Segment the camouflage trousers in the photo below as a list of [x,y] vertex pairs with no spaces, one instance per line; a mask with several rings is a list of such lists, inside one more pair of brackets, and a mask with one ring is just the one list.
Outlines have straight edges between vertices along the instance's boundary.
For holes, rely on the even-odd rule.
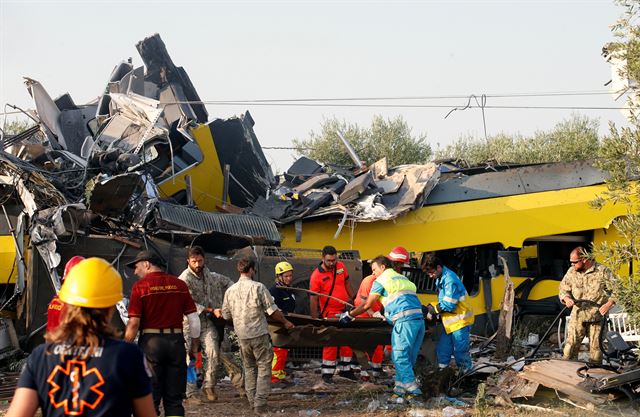
[[[201,320],[201,328],[200,339],[203,352],[207,359],[206,364],[203,370],[204,376],[203,388],[214,388],[217,381],[216,371],[219,363],[221,362],[230,378],[232,385],[241,393],[244,389],[244,382],[241,368],[221,349],[221,336],[218,330],[210,320]],[[187,388],[187,398],[197,390],[196,384],[190,384]],[[188,352],[190,345],[190,338],[186,336]]]
[[242,358],[245,375],[245,387],[247,398],[251,406],[257,408],[266,406],[271,386],[271,366],[273,358],[273,350],[270,336],[267,334],[256,338],[246,339],[239,339],[240,350]]
[[577,320],[570,320],[567,332],[567,339],[563,351],[563,358],[568,360],[577,359],[581,344],[585,336],[588,336],[589,340],[589,361],[595,363],[602,363],[602,353],[599,344],[599,339],[602,326],[600,322],[584,322]]

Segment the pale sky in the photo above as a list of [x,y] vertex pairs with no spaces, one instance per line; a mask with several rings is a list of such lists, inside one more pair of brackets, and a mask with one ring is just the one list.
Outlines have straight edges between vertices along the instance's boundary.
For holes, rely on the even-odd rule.
[[[184,67],[203,101],[376,97],[457,96],[526,93],[572,92],[606,92],[612,70],[600,55],[602,46],[613,39],[609,27],[623,11],[610,0],[592,1],[246,1],[22,1],[0,0],[0,102],[32,109],[33,104],[22,82],[23,75],[40,81],[53,98],[68,91],[79,105],[100,95],[115,64],[132,56],[135,65],[143,64],[134,46],[140,39],[159,32],[175,64]],[[433,148],[447,144],[464,134],[483,136],[482,112],[477,108],[454,113],[444,120],[451,107],[465,105],[467,98],[382,101],[368,103],[440,105],[444,108],[338,107],[264,106],[253,104],[207,106],[210,118],[225,118],[249,110],[256,122],[255,130],[262,146],[290,146],[292,138],[305,138],[312,129],[318,131],[323,117],[336,117],[367,126],[376,113],[388,117],[403,116],[416,133],[425,133]],[[572,114],[572,109],[485,109],[488,135],[501,132],[526,134],[549,129]],[[488,98],[486,105],[596,107],[621,107],[610,95],[550,97]],[[618,110],[595,109],[577,111],[600,120],[602,133],[606,133],[609,120],[624,125],[624,118]],[[293,160],[291,150],[266,150],[266,155],[276,171],[286,170]]]

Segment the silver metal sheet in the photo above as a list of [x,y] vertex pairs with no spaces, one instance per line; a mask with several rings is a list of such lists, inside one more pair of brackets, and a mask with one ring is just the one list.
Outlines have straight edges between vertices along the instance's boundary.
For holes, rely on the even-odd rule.
[[205,212],[187,207],[163,202],[158,202],[157,208],[160,219],[165,222],[193,231],[202,233],[211,232],[223,233],[228,235],[235,236],[262,238],[269,242],[279,243],[281,238],[274,222],[268,219],[251,215],[216,213]]
[[542,164],[513,168],[498,172],[492,172],[470,175],[464,175],[460,173],[444,174],[441,180],[428,197],[426,205],[431,205],[455,202],[467,201],[506,196],[557,190],[594,185],[603,183],[607,177],[605,173],[594,167],[590,161],[577,161],[564,163]]
[[49,133],[50,139],[59,144],[64,149],[68,149],[67,148],[59,118],[61,112],[53,100],[44,88],[38,81],[25,77],[24,78],[28,89],[35,103],[38,117]]

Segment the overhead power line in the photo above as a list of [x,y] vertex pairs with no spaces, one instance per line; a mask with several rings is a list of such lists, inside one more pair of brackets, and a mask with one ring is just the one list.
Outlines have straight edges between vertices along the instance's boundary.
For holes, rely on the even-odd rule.
[[[319,97],[286,99],[282,98],[268,99],[218,100],[182,101],[162,102],[163,105],[180,104],[197,104],[223,106],[247,106],[302,107],[334,107],[357,108],[420,108],[451,109],[459,107],[460,103],[450,104],[407,103],[396,103],[392,101],[446,100],[467,99],[477,95],[465,95],[448,94],[444,95],[402,96],[354,97],[341,97],[323,98]],[[481,95],[487,99],[527,98],[580,97],[610,95],[611,91],[597,90],[585,91],[564,91],[530,92],[498,93]],[[629,110],[628,106],[595,106],[573,105],[511,105],[507,104],[497,105],[490,105],[486,103],[482,106],[473,105],[466,108],[503,109],[559,110]],[[21,113],[17,111],[2,112],[0,115],[7,115]],[[385,100],[392,103],[379,103]],[[366,103],[371,100],[378,103]]]
[[[395,100],[428,100],[451,99],[467,99],[471,94],[448,94],[446,95],[403,96],[361,97],[344,97],[322,98],[317,97],[309,98],[302,98],[284,99],[280,98],[272,99],[247,99],[217,100],[221,102],[229,102],[234,103],[238,102],[247,103],[266,103],[289,102],[308,102],[331,101],[372,101]],[[591,91],[562,91],[540,92],[527,92],[505,93],[483,94],[488,98],[508,98],[531,97],[548,97],[610,95],[611,91],[601,90],[593,90]]]
[[[190,101],[188,102],[179,102],[161,103],[166,105],[171,104],[199,104],[214,105],[245,106],[249,105],[262,106],[289,107],[340,107],[363,108],[436,108],[449,109],[459,107],[459,104],[434,105],[424,104],[370,104],[366,103],[358,104],[332,103],[283,103],[235,102],[205,101],[196,102]],[[482,106],[472,105],[466,108],[504,109],[533,109],[566,110],[627,110],[631,108],[625,106],[621,107],[617,106],[550,106],[516,105],[486,105]]]

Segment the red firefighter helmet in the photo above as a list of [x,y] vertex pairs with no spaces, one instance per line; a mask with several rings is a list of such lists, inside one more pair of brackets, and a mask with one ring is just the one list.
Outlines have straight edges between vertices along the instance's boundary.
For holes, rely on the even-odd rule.
[[83,256],[72,256],[66,264],[64,270],[62,281],[66,278],[72,268],[79,263],[85,259]]
[[406,264],[409,263],[410,258],[409,253],[404,247],[399,246],[397,247],[396,247],[389,253],[388,258],[393,262],[401,262]]

